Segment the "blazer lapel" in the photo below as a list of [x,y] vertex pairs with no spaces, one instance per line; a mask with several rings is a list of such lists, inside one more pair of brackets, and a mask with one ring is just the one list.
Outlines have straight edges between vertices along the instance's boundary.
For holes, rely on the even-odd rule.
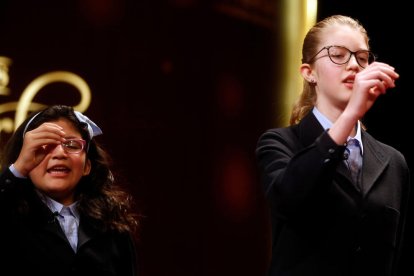
[[78,249],[84,244],[91,239],[91,237],[85,230],[82,224],[80,224],[78,231]]
[[81,217],[78,232],[78,249],[90,240],[98,235],[98,232],[87,222],[87,218]]
[[363,146],[364,144],[363,163],[362,184],[364,196],[368,193],[375,183],[378,178],[382,174],[389,163],[390,157],[382,154],[382,152],[377,150],[378,146],[377,145],[377,141],[371,136],[364,131],[362,134]]

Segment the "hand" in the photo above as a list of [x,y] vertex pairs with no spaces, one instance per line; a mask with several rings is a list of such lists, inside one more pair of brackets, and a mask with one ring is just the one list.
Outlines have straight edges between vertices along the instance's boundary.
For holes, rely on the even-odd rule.
[[380,95],[385,94],[387,89],[395,87],[395,80],[399,78],[399,76],[392,67],[387,64],[379,62],[375,62],[356,74],[354,81],[353,92],[347,107],[352,109],[356,113],[358,118],[362,118],[365,114],[372,106],[373,104]]
[[44,145],[53,144],[57,145],[64,141],[64,136],[65,134],[62,128],[58,124],[47,122],[34,129],[25,133],[22,147],[19,155],[14,165],[15,169],[20,173],[26,177],[34,167],[35,168],[45,157],[48,152],[46,146]]

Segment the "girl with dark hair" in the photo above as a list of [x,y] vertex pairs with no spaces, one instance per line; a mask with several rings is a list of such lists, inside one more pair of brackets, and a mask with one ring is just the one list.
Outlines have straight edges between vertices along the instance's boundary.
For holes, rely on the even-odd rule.
[[23,122],[8,141],[2,153],[1,159],[2,173],[0,177],[0,218],[2,222],[0,229],[0,275],[85,275],[132,276],[137,275],[137,265],[134,236],[138,225],[137,215],[132,211],[132,200],[128,193],[117,184],[110,169],[110,158],[93,137],[102,134],[101,129],[85,115],[68,106],[54,105],[32,115]]

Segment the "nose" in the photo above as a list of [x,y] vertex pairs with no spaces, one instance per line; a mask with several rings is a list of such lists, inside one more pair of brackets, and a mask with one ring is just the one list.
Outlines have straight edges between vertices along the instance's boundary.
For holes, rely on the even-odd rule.
[[359,64],[355,55],[355,54],[352,53],[349,60],[347,64],[347,67],[350,69],[354,69],[355,71],[355,69],[359,70],[363,68],[359,65]]
[[64,148],[62,144],[57,144],[59,145],[56,145],[52,151],[52,154],[54,157],[67,156],[67,153]]

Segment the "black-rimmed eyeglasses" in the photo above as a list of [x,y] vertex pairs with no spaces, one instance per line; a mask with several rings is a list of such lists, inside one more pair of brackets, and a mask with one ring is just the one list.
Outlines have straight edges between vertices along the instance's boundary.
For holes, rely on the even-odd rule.
[[333,46],[325,46],[314,55],[307,63],[313,62],[317,55],[326,49],[329,57],[332,62],[336,64],[341,65],[348,63],[352,55],[354,55],[359,66],[364,68],[370,64],[375,61],[376,57],[373,53],[367,50],[359,50],[354,52],[345,47],[341,46],[331,45]]

